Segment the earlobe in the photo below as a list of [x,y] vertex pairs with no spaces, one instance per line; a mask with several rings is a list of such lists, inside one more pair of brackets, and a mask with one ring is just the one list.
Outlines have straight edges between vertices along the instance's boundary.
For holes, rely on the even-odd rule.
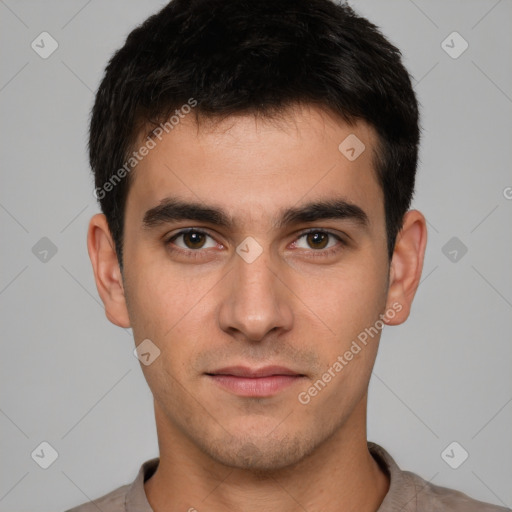
[[108,319],[114,324],[124,328],[130,327],[130,323],[126,303],[122,278],[113,240],[107,223],[106,218],[103,214],[96,214],[90,220],[87,238],[88,253],[91,261],[94,273],[97,289],[105,307],[105,313]]
[[[387,300],[387,310],[392,309],[396,312],[392,319],[389,315],[385,321],[388,325],[398,325],[402,323],[408,318],[411,308],[412,302],[419,284],[422,272],[427,239],[427,230],[425,217],[417,210],[410,210],[405,214],[402,228],[398,234],[390,268],[390,276]],[[400,304],[401,308],[397,308],[396,304]]]

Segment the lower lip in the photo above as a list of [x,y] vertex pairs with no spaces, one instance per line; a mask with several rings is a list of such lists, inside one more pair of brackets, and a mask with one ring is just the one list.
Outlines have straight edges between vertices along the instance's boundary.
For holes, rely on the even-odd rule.
[[240,396],[253,397],[266,397],[274,395],[302,379],[300,375],[275,375],[263,377],[252,378],[227,375],[209,375],[218,385]]

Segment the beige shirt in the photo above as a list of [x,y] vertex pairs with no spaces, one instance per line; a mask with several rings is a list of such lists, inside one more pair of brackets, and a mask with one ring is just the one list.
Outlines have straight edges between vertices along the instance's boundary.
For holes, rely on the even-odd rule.
[[[442,512],[446,511],[455,512],[512,512],[511,509],[493,505],[472,499],[461,492],[432,484],[413,473],[401,470],[388,453],[381,446],[368,441],[368,447],[373,457],[388,474],[390,481],[389,490],[380,506],[376,512]],[[143,463],[136,478],[133,483],[125,485],[95,500],[66,511],[66,512],[153,512],[148,502],[144,489],[144,482],[152,476],[158,466],[159,458],[154,458]]]

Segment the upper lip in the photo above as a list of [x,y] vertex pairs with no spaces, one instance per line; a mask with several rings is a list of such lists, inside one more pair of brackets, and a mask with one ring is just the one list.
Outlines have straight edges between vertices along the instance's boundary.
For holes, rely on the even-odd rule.
[[239,377],[251,378],[266,377],[279,375],[300,376],[304,375],[285,367],[281,366],[267,366],[260,368],[253,368],[242,366],[232,366],[219,369],[211,372],[207,372],[208,375],[227,375]]

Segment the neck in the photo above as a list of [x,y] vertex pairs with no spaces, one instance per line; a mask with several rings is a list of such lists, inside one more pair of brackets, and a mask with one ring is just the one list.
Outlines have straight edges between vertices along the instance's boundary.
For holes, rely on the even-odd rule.
[[155,473],[144,485],[148,500],[154,512],[171,512],[182,510],[218,512],[228,510],[242,510],[246,512],[292,512],[306,510],[328,512],[341,511],[376,512],[388,491],[389,479],[368,451],[366,436],[366,395],[346,423],[305,458],[292,466],[264,474],[222,465],[197,449],[193,443],[172,427],[155,404],[160,454],[160,463]]

